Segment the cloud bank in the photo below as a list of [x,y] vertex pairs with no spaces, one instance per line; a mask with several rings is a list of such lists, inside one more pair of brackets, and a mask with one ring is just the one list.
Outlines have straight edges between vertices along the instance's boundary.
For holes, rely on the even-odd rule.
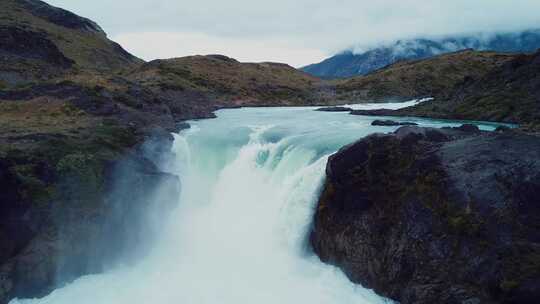
[[[510,31],[540,27],[540,1],[536,0],[445,0],[380,0],[376,1],[356,0],[278,0],[268,1],[246,0],[199,0],[195,1],[181,0],[49,0],[51,4],[69,9],[97,21],[113,38],[117,38],[129,49],[140,53],[148,59],[170,54],[183,56],[209,49],[217,49],[208,53],[216,53],[222,50],[231,52],[241,60],[274,60],[284,61],[296,66],[319,60],[322,54],[329,55],[344,49],[359,45],[370,45],[390,40],[423,36],[438,36],[462,33]],[[160,39],[170,37],[174,42]],[[140,41],[149,41],[146,46]],[[184,44],[178,41],[186,39]]]

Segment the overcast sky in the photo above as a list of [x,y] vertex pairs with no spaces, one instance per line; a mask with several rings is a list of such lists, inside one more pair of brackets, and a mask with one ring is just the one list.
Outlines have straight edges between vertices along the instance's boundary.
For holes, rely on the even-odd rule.
[[540,26],[540,0],[311,0],[133,0],[47,0],[51,4],[68,9],[99,23],[111,38],[136,55],[147,60],[199,54],[224,54],[242,61],[275,61],[288,63],[297,67],[316,62],[347,48],[359,45],[363,47],[389,40],[426,35],[441,35],[476,32],[511,31]]

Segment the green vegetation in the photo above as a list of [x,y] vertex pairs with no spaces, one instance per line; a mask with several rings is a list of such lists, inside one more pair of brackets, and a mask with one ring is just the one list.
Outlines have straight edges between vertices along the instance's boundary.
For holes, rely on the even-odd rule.
[[[11,149],[7,151],[3,157],[15,163],[10,170],[20,185],[18,191],[22,202],[31,202],[35,204],[47,204],[54,200],[65,202],[77,202],[82,206],[95,203],[100,200],[103,194],[104,172],[106,164],[119,158],[126,150],[137,143],[135,136],[127,129],[111,124],[106,124],[96,127],[91,136],[79,139],[58,139],[52,138],[41,143],[31,150],[24,150]],[[45,169],[49,178],[45,179],[39,173]]]
[[20,184],[19,190],[19,194],[22,201],[26,202],[30,201],[36,204],[44,204],[48,202],[52,196],[53,192],[53,188],[49,186],[37,176],[36,168],[36,164],[26,164],[22,165],[16,165],[10,168],[11,172]]

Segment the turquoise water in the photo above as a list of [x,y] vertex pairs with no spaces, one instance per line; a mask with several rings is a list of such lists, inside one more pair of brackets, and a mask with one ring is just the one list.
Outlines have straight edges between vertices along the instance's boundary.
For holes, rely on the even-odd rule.
[[[343,146],[374,132],[392,132],[398,127],[375,127],[370,124],[376,117],[353,116],[346,113],[317,112],[312,108],[245,108],[217,111],[218,119],[191,121],[192,128],[175,135],[173,151],[176,157],[166,163],[160,164],[163,169],[179,176],[182,181],[182,195],[178,197],[179,207],[171,215],[154,251],[136,266],[114,268],[103,274],[83,277],[42,299],[15,300],[11,303],[97,304],[168,303],[196,304],[301,303],[384,303],[389,302],[361,286],[352,284],[339,269],[322,263],[311,253],[307,239],[328,156]],[[426,127],[460,126],[459,122],[409,118],[392,118],[397,121],[412,121]],[[482,129],[489,130],[496,128],[496,124],[478,123]],[[165,199],[158,194],[154,199]]]

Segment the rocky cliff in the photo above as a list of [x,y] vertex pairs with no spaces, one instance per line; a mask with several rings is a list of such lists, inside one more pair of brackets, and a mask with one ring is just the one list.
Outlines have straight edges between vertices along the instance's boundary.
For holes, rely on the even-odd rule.
[[323,261],[337,265],[354,281],[402,303],[535,303],[540,296],[540,205],[537,197],[540,192],[540,137],[508,132],[484,133],[471,125],[455,129],[434,129],[414,127],[402,127],[392,134],[378,134],[370,136],[344,148],[330,158],[327,168],[327,180],[317,208],[311,242],[315,251]]
[[[100,262],[113,263],[118,256],[136,244],[138,238],[151,228],[142,221],[145,217],[142,213],[151,211],[159,212],[164,219],[174,200],[157,204],[150,197],[159,183],[178,196],[179,182],[176,177],[161,172],[144,152],[141,144],[151,139],[159,140],[165,152],[172,139],[165,130],[174,130],[175,125],[172,117],[162,110],[162,105],[146,105],[143,110],[115,100],[106,90],[95,91],[69,83],[54,85],[36,85],[22,90],[2,90],[0,100],[0,249],[0,304],[16,296],[32,297],[44,295],[56,286],[84,274],[99,272],[104,265]],[[123,182],[136,189],[120,195]]]

